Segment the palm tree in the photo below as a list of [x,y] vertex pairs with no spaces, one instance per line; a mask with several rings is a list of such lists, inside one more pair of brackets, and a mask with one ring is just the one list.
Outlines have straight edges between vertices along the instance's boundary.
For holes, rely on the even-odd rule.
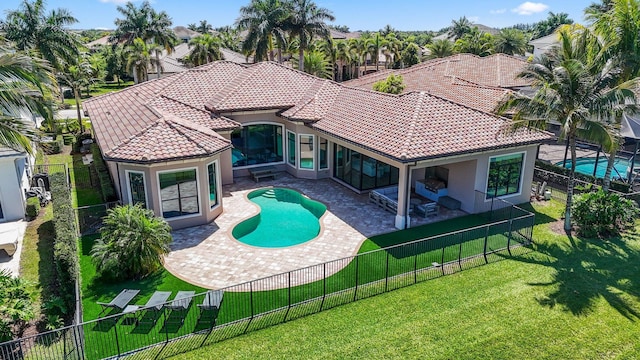
[[527,49],[527,41],[523,32],[517,29],[510,28],[512,29],[503,29],[495,36],[494,41],[494,45],[496,53],[502,53],[512,55],[524,55]]
[[[345,77],[344,71],[345,67],[349,66],[350,68],[352,61],[352,53],[350,49],[349,43],[345,40],[338,40],[334,42],[335,46],[335,58],[338,68],[338,72],[335,81],[343,81]],[[351,74],[349,72],[348,76],[351,78]]]
[[375,62],[376,71],[380,70],[379,69],[379,56],[381,51],[387,44],[387,40],[379,33],[375,33],[372,37],[368,39],[367,44],[367,51],[371,57],[372,62]]
[[79,126],[80,132],[84,133],[84,127],[81,115],[81,96],[80,92],[83,87],[87,87],[96,79],[92,76],[93,70],[91,64],[86,56],[80,58],[77,65],[68,66],[63,73],[59,74],[61,82],[65,84],[71,88],[73,92],[76,105],[77,115],[77,119]]
[[156,62],[156,59],[151,56],[154,46],[146,43],[140,38],[134,39],[134,40],[132,45],[126,47],[123,54],[126,60],[126,70],[133,73],[135,83],[137,84],[148,80],[148,71],[150,67],[156,67],[160,72],[161,64]]
[[170,252],[169,244],[172,240],[171,229],[165,220],[155,216],[151,210],[145,209],[139,204],[134,206],[130,205],[120,206],[109,210],[107,214],[103,219],[103,226],[101,230],[101,237],[94,245],[91,251],[92,258],[97,267],[98,274],[115,280],[134,279],[139,279],[159,269],[162,265],[164,256]]
[[428,45],[428,49],[430,50],[428,57],[430,59],[438,58],[442,58],[450,56],[454,54],[454,49],[453,44],[449,41],[445,39],[439,39]]
[[604,66],[598,61],[594,61],[594,55],[588,45],[594,40],[585,28],[578,32],[563,28],[559,33],[560,45],[552,49],[549,53],[538,58],[519,74],[519,78],[530,79],[534,93],[530,96],[514,93],[500,103],[496,109],[498,113],[513,112],[513,121],[511,129],[526,127],[543,128],[551,121],[559,122],[561,129],[561,137],[568,140],[571,156],[571,166],[567,189],[567,200],[565,210],[565,231],[571,231],[571,210],[574,187],[576,162],[576,139],[580,138],[594,141],[609,146],[614,143],[614,136],[609,125],[616,115],[628,108],[630,103],[636,102],[631,88],[634,84],[627,83],[616,86],[616,69],[608,64]]
[[[385,68],[389,68],[399,59],[401,59],[401,54],[403,50],[404,46],[403,42],[396,37],[395,33],[390,33],[385,37],[386,43],[385,47],[383,51],[385,58]],[[390,57],[392,60],[390,65],[386,65]]]
[[326,79],[331,79],[334,77],[333,64],[324,52],[319,50],[313,50],[305,53],[304,60],[304,69],[300,69],[298,64],[294,62],[294,68],[315,76]]
[[485,56],[490,55],[493,51],[493,38],[490,34],[481,32],[476,26],[471,31],[455,42],[454,47],[455,51],[461,53],[468,53],[480,56]]
[[292,36],[299,39],[299,51],[298,66],[300,70],[304,70],[304,52],[307,47],[311,43],[311,39],[316,36],[326,39],[330,36],[328,27],[325,21],[334,21],[335,19],[331,12],[327,9],[318,7],[313,0],[291,0],[291,12],[286,22],[286,27]]
[[[620,68],[621,72],[618,82],[623,83],[640,75],[640,2],[636,0],[603,0],[602,5],[593,4],[585,10],[587,19],[591,21],[595,32],[604,43],[607,49],[602,61],[612,61]],[[617,144],[620,139],[618,135],[616,145],[609,154],[607,167],[603,181],[603,190],[608,190],[610,185],[611,173],[615,163],[615,159],[618,148]],[[617,126],[622,122],[620,117],[614,122]]]
[[189,43],[189,47],[192,48],[188,56],[188,61],[195,66],[206,64],[213,61],[224,59],[224,57],[220,49],[221,45],[220,39],[209,34],[205,34],[191,39]]
[[453,19],[450,31],[454,38],[455,41],[461,38],[472,30],[472,25],[471,21],[466,18],[466,15],[458,19],[457,21]]
[[22,120],[22,113],[25,109],[30,112],[42,116],[48,120],[52,120],[52,111],[50,107],[51,95],[56,86],[52,71],[49,65],[46,61],[28,56],[22,52],[18,52],[7,47],[0,38],[0,145],[19,151],[25,151],[32,154],[33,150],[31,143],[34,137],[33,129]]
[[72,63],[79,55],[79,38],[65,27],[78,22],[67,9],[57,9],[45,14],[44,0],[36,0],[32,2],[23,0],[20,9],[7,12],[6,19],[0,23],[0,32],[4,34],[5,38],[15,44],[18,51],[36,51],[40,57],[46,60],[56,69],[61,69],[64,63]]
[[152,36],[149,32],[149,21],[152,8],[148,1],[144,1],[138,9],[133,2],[127,2],[124,7],[120,6],[117,7],[117,11],[123,15],[122,19],[116,17],[115,22],[116,28],[109,38],[109,41],[113,43],[121,43],[125,45],[132,45],[135,39],[139,38],[146,42],[147,41],[151,40]]
[[365,67],[364,73],[366,74],[366,57],[367,53],[366,42],[366,38],[361,37],[359,38],[354,38],[349,40],[349,46],[353,55],[352,59],[355,60],[355,73],[357,78],[360,74],[359,66],[363,63]]
[[208,20],[200,20],[198,26],[190,30],[192,30],[196,31],[202,34],[206,34],[210,33],[213,29],[213,26],[206,21]]
[[289,14],[290,7],[287,3],[280,0],[252,0],[250,4],[240,8],[240,17],[236,20],[236,24],[239,29],[248,30],[248,34],[243,43],[242,48],[244,52],[254,52],[254,61],[274,60],[274,50],[277,43],[278,51],[278,62],[282,63],[282,50],[286,41],[286,33],[284,28],[284,24]]
[[[148,32],[152,39],[154,44],[155,44],[161,49],[154,51],[155,57],[155,63],[161,66],[160,56],[163,50],[170,54],[175,49],[175,45],[178,41],[176,34],[171,28],[172,22],[167,13],[163,11],[158,13],[152,7],[149,14],[149,27]],[[157,71],[157,78],[160,78],[161,71]]]

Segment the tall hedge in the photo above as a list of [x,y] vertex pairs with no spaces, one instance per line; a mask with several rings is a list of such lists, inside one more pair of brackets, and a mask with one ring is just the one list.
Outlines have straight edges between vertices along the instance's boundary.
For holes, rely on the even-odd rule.
[[75,283],[78,278],[79,271],[78,258],[76,221],[72,203],[71,193],[66,180],[66,174],[62,173],[51,174],[50,180],[53,205],[55,238],[54,251],[54,259],[56,267],[59,294],[64,300],[69,314],[73,313],[73,309],[75,305]]

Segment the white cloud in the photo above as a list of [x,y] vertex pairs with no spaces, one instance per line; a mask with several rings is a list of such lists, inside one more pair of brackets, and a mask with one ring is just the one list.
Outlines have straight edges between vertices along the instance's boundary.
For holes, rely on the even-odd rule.
[[517,7],[511,10],[511,11],[520,15],[531,15],[537,13],[543,12],[549,8],[546,4],[542,3],[538,3],[528,2],[528,1],[521,4]]
[[503,14],[508,10],[503,8],[504,9],[490,10],[491,15],[492,14]]

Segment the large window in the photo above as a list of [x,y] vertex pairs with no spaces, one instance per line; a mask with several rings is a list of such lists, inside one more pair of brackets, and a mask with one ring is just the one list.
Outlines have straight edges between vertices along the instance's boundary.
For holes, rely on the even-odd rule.
[[490,198],[519,193],[523,166],[524,153],[519,153],[517,154],[512,154],[490,158],[487,192],[486,198]]
[[319,138],[319,144],[318,149],[319,147],[318,155],[319,169],[327,169],[328,167],[328,140],[323,138]]
[[164,218],[169,218],[190,215],[199,213],[199,208],[197,178],[196,169],[189,169],[170,172],[159,173],[160,195],[162,214]]
[[312,135],[301,134],[299,137],[299,145],[300,163],[299,167],[302,169],[315,169],[314,162],[314,136]]
[[290,165],[295,166],[296,164],[296,135],[292,132],[287,131],[287,144],[288,162]]
[[233,167],[238,167],[270,163],[283,162],[283,129],[282,125],[263,124],[257,124],[255,125],[247,125],[232,132],[231,138],[234,148],[232,151],[232,161]]
[[385,163],[342,146],[334,144],[334,176],[344,182],[359,190],[367,190],[392,185],[398,184],[399,178],[399,172],[397,168]]
[[144,173],[135,171],[127,171],[128,177],[127,175],[129,186],[129,193],[130,197],[129,200],[132,205],[139,204],[144,208],[147,208],[147,203],[146,194]]
[[217,189],[217,181],[216,162],[207,165],[208,178],[209,190],[209,202],[210,208],[214,208],[218,204]]

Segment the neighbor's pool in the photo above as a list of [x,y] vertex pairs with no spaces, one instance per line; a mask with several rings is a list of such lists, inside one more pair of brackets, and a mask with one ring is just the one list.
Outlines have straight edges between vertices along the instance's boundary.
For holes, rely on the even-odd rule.
[[233,237],[246,244],[259,247],[278,248],[300,244],[317,237],[320,231],[320,217],[326,212],[326,206],[320,202],[309,199],[295,190],[281,188],[263,189],[253,191],[248,194],[248,199],[261,207],[260,213],[236,225],[232,231]]
[[[591,157],[587,158],[580,158],[576,160],[576,171],[583,174],[590,175],[594,175],[594,168],[596,161],[596,157]],[[612,169],[612,179],[621,178],[626,178],[630,164],[629,160],[622,158],[616,158],[614,165],[614,169]],[[603,178],[605,174],[607,166],[607,159],[604,157],[599,157],[595,176],[598,178]],[[571,162],[568,158],[565,167],[570,168],[571,166]],[[562,167],[562,162],[559,162],[555,164]]]

